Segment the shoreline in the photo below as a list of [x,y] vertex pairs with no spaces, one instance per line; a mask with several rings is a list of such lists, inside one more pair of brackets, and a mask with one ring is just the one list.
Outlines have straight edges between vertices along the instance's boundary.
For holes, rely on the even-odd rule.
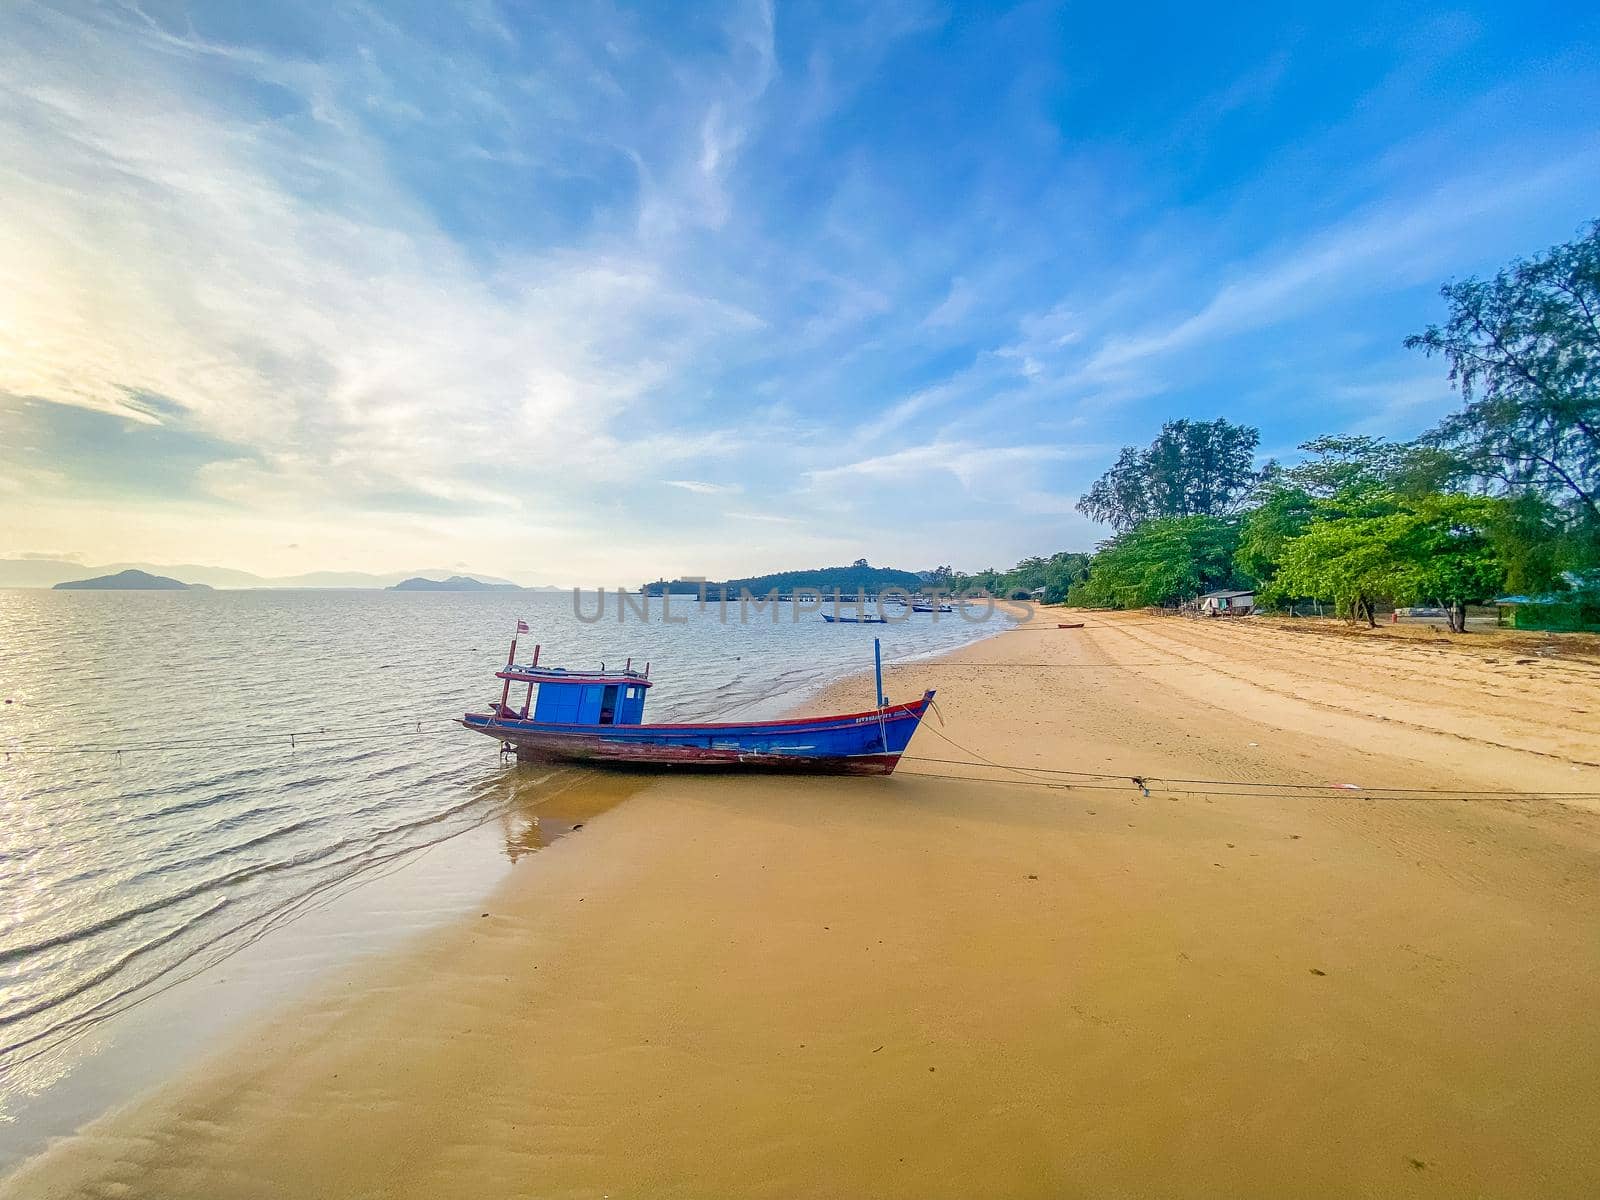
[[[1048,608],[1010,637],[987,636],[931,659],[885,665],[890,695],[936,686],[942,719],[920,731],[898,773],[886,779],[600,776],[620,799],[497,888],[483,910],[340,974],[221,1053],[0,1179],[0,1196],[87,1195],[110,1183],[135,1196],[539,1194],[904,1195],[1172,1193],[1298,1194],[1581,1193],[1600,1186],[1587,1144],[1600,1098],[1586,1065],[1600,1056],[1591,1014],[1600,998],[1600,889],[1591,872],[1600,826],[1593,801],[1464,800],[1487,790],[1600,791],[1584,750],[1600,733],[1600,671],[1587,663],[1488,663],[1427,648],[1353,646],[1254,628],[1085,614],[1086,629],[1059,632]],[[1162,778],[1256,784],[1248,795],[1161,783]],[[858,694],[864,673],[826,688],[810,705]],[[953,766],[959,747],[1009,769]],[[1439,789],[1397,798],[1378,788]]]
[[[38,1060],[15,1067],[0,1098],[0,1180],[59,1138],[204,1064],[260,1023],[316,994],[317,990],[376,957],[402,953],[414,938],[478,912],[523,856],[564,836],[609,803],[606,790],[591,785],[578,794],[542,786],[529,775],[505,774],[499,789],[507,794],[479,822],[442,842],[410,851],[403,864],[343,887],[264,937],[159,990],[107,1022],[84,1029]],[[782,716],[814,709],[810,702],[848,678],[865,684],[849,703],[854,709],[870,705],[871,672],[852,669],[846,676],[742,698],[739,709]],[[1003,631],[997,621],[994,628],[977,630],[977,641]],[[911,656],[918,660],[944,652],[937,649]]]

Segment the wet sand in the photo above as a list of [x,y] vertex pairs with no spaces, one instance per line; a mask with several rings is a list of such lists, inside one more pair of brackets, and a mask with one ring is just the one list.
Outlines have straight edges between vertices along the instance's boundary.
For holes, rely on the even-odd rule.
[[[890,674],[895,698],[938,686],[940,711],[891,780],[595,776],[591,820],[528,861],[474,918],[340,979],[205,1065],[55,1146],[0,1186],[5,1197],[705,1196],[1594,1195],[1600,1188],[1592,1131],[1600,1121],[1600,807],[1592,797],[1513,801],[1463,797],[1487,789],[1600,791],[1600,666],[1495,644],[1341,637],[1272,625],[1045,612],[1034,625]],[[1153,778],[1359,785],[1367,791],[1264,788],[1251,795]],[[975,753],[998,763],[1111,775],[1055,788],[1055,776],[950,765]],[[860,708],[871,684],[853,681],[824,703]],[[1379,787],[1442,789],[1410,800],[1370,795]]]

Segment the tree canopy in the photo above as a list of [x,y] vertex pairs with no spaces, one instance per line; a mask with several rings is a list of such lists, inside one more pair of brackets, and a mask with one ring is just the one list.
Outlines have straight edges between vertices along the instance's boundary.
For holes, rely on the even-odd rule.
[[1235,559],[1239,571],[1259,585],[1270,586],[1287,544],[1304,532],[1318,512],[1317,502],[1310,493],[1299,487],[1278,484],[1269,488],[1262,503],[1245,515],[1241,522],[1238,548]]
[[1273,469],[1270,473],[1274,479],[1313,497],[1325,499],[1357,488],[1396,488],[1407,473],[1415,453],[1412,447],[1378,437],[1351,435],[1323,435],[1299,445],[1308,457],[1294,466]]
[[948,589],[954,592],[983,592],[999,598],[1028,598],[1038,589],[1043,589],[1045,603],[1059,603],[1066,599],[1069,588],[1087,575],[1092,557],[1089,553],[1063,551],[1046,558],[1036,556],[1023,559],[1009,571],[1004,572],[991,568],[972,574],[957,574],[947,580]]
[[1103,543],[1093,560],[1087,578],[1070,589],[1067,602],[1083,606],[1129,608],[1172,604],[1235,582],[1233,558],[1239,540],[1236,522],[1216,516],[1195,515],[1147,520]]
[[846,595],[879,593],[890,587],[913,593],[922,589],[922,579],[914,572],[868,566],[863,558],[851,565],[781,572],[720,582],[685,579],[647,583],[641,589],[652,596],[667,592],[678,594],[703,594],[712,598],[737,599],[745,589],[755,596],[762,596],[775,588],[782,592],[806,589],[828,594],[836,589]]
[[1090,487],[1076,505],[1081,512],[1122,532],[1146,520],[1196,515],[1219,516],[1235,513],[1261,479],[1253,464],[1260,432],[1219,418],[1213,421],[1180,420],[1164,423],[1160,433],[1148,447],[1125,446],[1113,467]]
[[1591,531],[1600,531],[1600,224],[1597,220],[1578,238],[1530,259],[1517,260],[1488,281],[1471,278],[1441,288],[1449,309],[1447,321],[1405,339],[1405,346],[1446,357],[1450,379],[1467,402],[1464,409],[1441,422],[1424,440],[1456,455],[1460,475],[1491,482],[1510,494],[1533,491],[1555,500]]
[[1355,515],[1339,510],[1335,500],[1300,535],[1287,542],[1273,583],[1284,593],[1331,598],[1340,610],[1375,624],[1375,604],[1382,599],[1396,604],[1435,603],[1445,608],[1452,631],[1465,631],[1465,605],[1493,597],[1505,582],[1505,569],[1490,536],[1505,503],[1491,498],[1442,493],[1411,501],[1388,495],[1378,510]]

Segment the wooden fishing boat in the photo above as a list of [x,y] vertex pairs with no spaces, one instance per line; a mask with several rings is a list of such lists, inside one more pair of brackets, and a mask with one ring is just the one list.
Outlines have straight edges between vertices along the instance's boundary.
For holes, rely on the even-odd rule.
[[[528,664],[517,665],[515,639],[505,667],[495,673],[503,683],[501,698],[485,713],[466,713],[463,726],[497,739],[524,759],[573,761],[651,767],[712,768],[834,774],[891,774],[936,694],[930,689],[918,700],[892,705],[882,691],[881,652],[874,638],[878,707],[849,714],[756,722],[645,724],[642,711],[650,688],[649,663],[641,673],[628,662],[621,671],[578,671],[538,666],[539,646]],[[513,683],[528,685],[520,710],[508,704]]]
[[954,611],[953,605],[948,604],[940,604],[936,606],[932,604],[922,603],[913,603],[911,607],[913,612],[920,613],[950,613]]
[[838,614],[821,613],[823,620],[830,623],[882,624],[887,622],[887,618],[880,615],[865,614],[857,616],[849,616]]

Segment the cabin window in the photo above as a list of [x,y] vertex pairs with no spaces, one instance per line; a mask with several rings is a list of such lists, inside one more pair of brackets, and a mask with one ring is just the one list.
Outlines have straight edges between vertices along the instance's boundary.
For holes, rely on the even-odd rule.
[[604,687],[599,718],[599,724],[612,724],[615,720],[616,708],[619,689],[618,685],[608,685]]
[[628,686],[626,695],[628,699],[635,700],[639,698],[642,693],[642,689],[639,685]]

